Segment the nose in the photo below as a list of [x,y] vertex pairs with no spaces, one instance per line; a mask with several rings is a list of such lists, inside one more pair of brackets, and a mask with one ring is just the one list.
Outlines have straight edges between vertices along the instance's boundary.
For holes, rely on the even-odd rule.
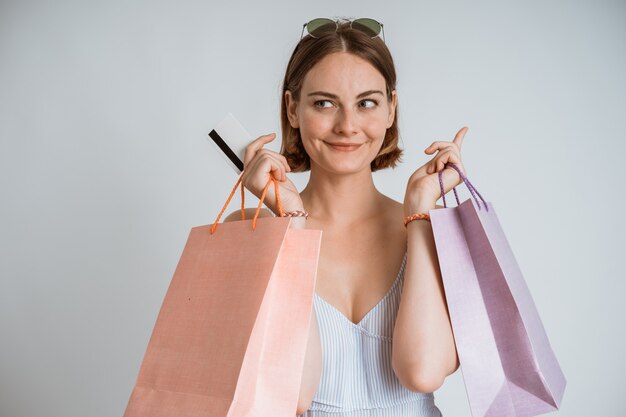
[[335,132],[336,134],[344,136],[349,137],[353,136],[358,133],[358,121],[356,116],[353,111],[345,108],[343,108],[338,112],[336,113]]

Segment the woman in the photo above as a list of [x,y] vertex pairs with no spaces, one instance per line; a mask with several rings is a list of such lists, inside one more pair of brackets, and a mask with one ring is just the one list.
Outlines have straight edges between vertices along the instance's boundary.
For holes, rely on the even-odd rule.
[[[402,152],[398,147],[398,115],[395,68],[384,40],[377,36],[382,25],[370,19],[335,21],[317,19],[305,25],[309,32],[297,45],[290,59],[284,79],[281,112],[283,142],[280,154],[262,147],[276,138],[274,133],[259,137],[247,147],[242,182],[258,198],[271,176],[278,179],[283,210],[294,218],[295,227],[323,230],[314,305],[297,413],[307,416],[407,416],[441,416],[432,394],[459,366],[442,285],[431,226],[428,220],[409,216],[435,209],[440,193],[438,171],[443,170],[443,182],[446,193],[462,181],[453,168],[444,169],[446,163],[453,162],[465,173],[459,153],[467,127],[460,130],[452,142],[436,141],[425,150],[432,159],[413,173],[408,182],[403,204],[384,195],[374,187],[372,171],[395,166]],[[286,173],[310,170],[310,180],[300,194]],[[269,187],[265,204],[278,215],[273,187]],[[226,220],[238,219],[241,213],[235,211]]]

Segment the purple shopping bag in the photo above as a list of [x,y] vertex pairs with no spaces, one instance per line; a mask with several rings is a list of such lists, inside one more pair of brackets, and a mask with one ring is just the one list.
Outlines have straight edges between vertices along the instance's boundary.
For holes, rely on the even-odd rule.
[[[429,211],[453,331],[461,368],[473,417],[530,417],[556,410],[560,407],[566,383],[528,288],[491,204],[487,203],[455,164],[449,164],[459,173],[473,197],[460,204],[456,190],[453,188],[458,206],[447,208],[444,195],[444,208]],[[439,176],[443,196],[443,185],[440,171]],[[478,201],[477,193],[483,203]]]

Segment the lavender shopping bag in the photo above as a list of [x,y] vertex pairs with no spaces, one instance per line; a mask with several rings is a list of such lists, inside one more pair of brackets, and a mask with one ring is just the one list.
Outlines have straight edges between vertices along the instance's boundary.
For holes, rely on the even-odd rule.
[[[444,195],[444,208],[429,211],[453,331],[461,368],[473,417],[530,417],[556,410],[560,407],[566,381],[550,344],[533,300],[491,203],[487,203],[455,164],[449,164],[459,173],[473,197],[460,204],[455,188],[454,192],[458,206],[447,208]],[[443,191],[440,172],[440,184]]]

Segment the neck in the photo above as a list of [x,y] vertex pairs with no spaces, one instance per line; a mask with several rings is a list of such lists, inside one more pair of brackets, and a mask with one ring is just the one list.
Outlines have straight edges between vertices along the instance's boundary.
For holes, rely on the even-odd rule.
[[360,172],[343,175],[330,174],[312,167],[308,184],[300,194],[305,208],[309,212],[310,216],[324,223],[336,224],[358,222],[365,220],[380,213],[384,197],[375,187],[371,171],[367,169]]

